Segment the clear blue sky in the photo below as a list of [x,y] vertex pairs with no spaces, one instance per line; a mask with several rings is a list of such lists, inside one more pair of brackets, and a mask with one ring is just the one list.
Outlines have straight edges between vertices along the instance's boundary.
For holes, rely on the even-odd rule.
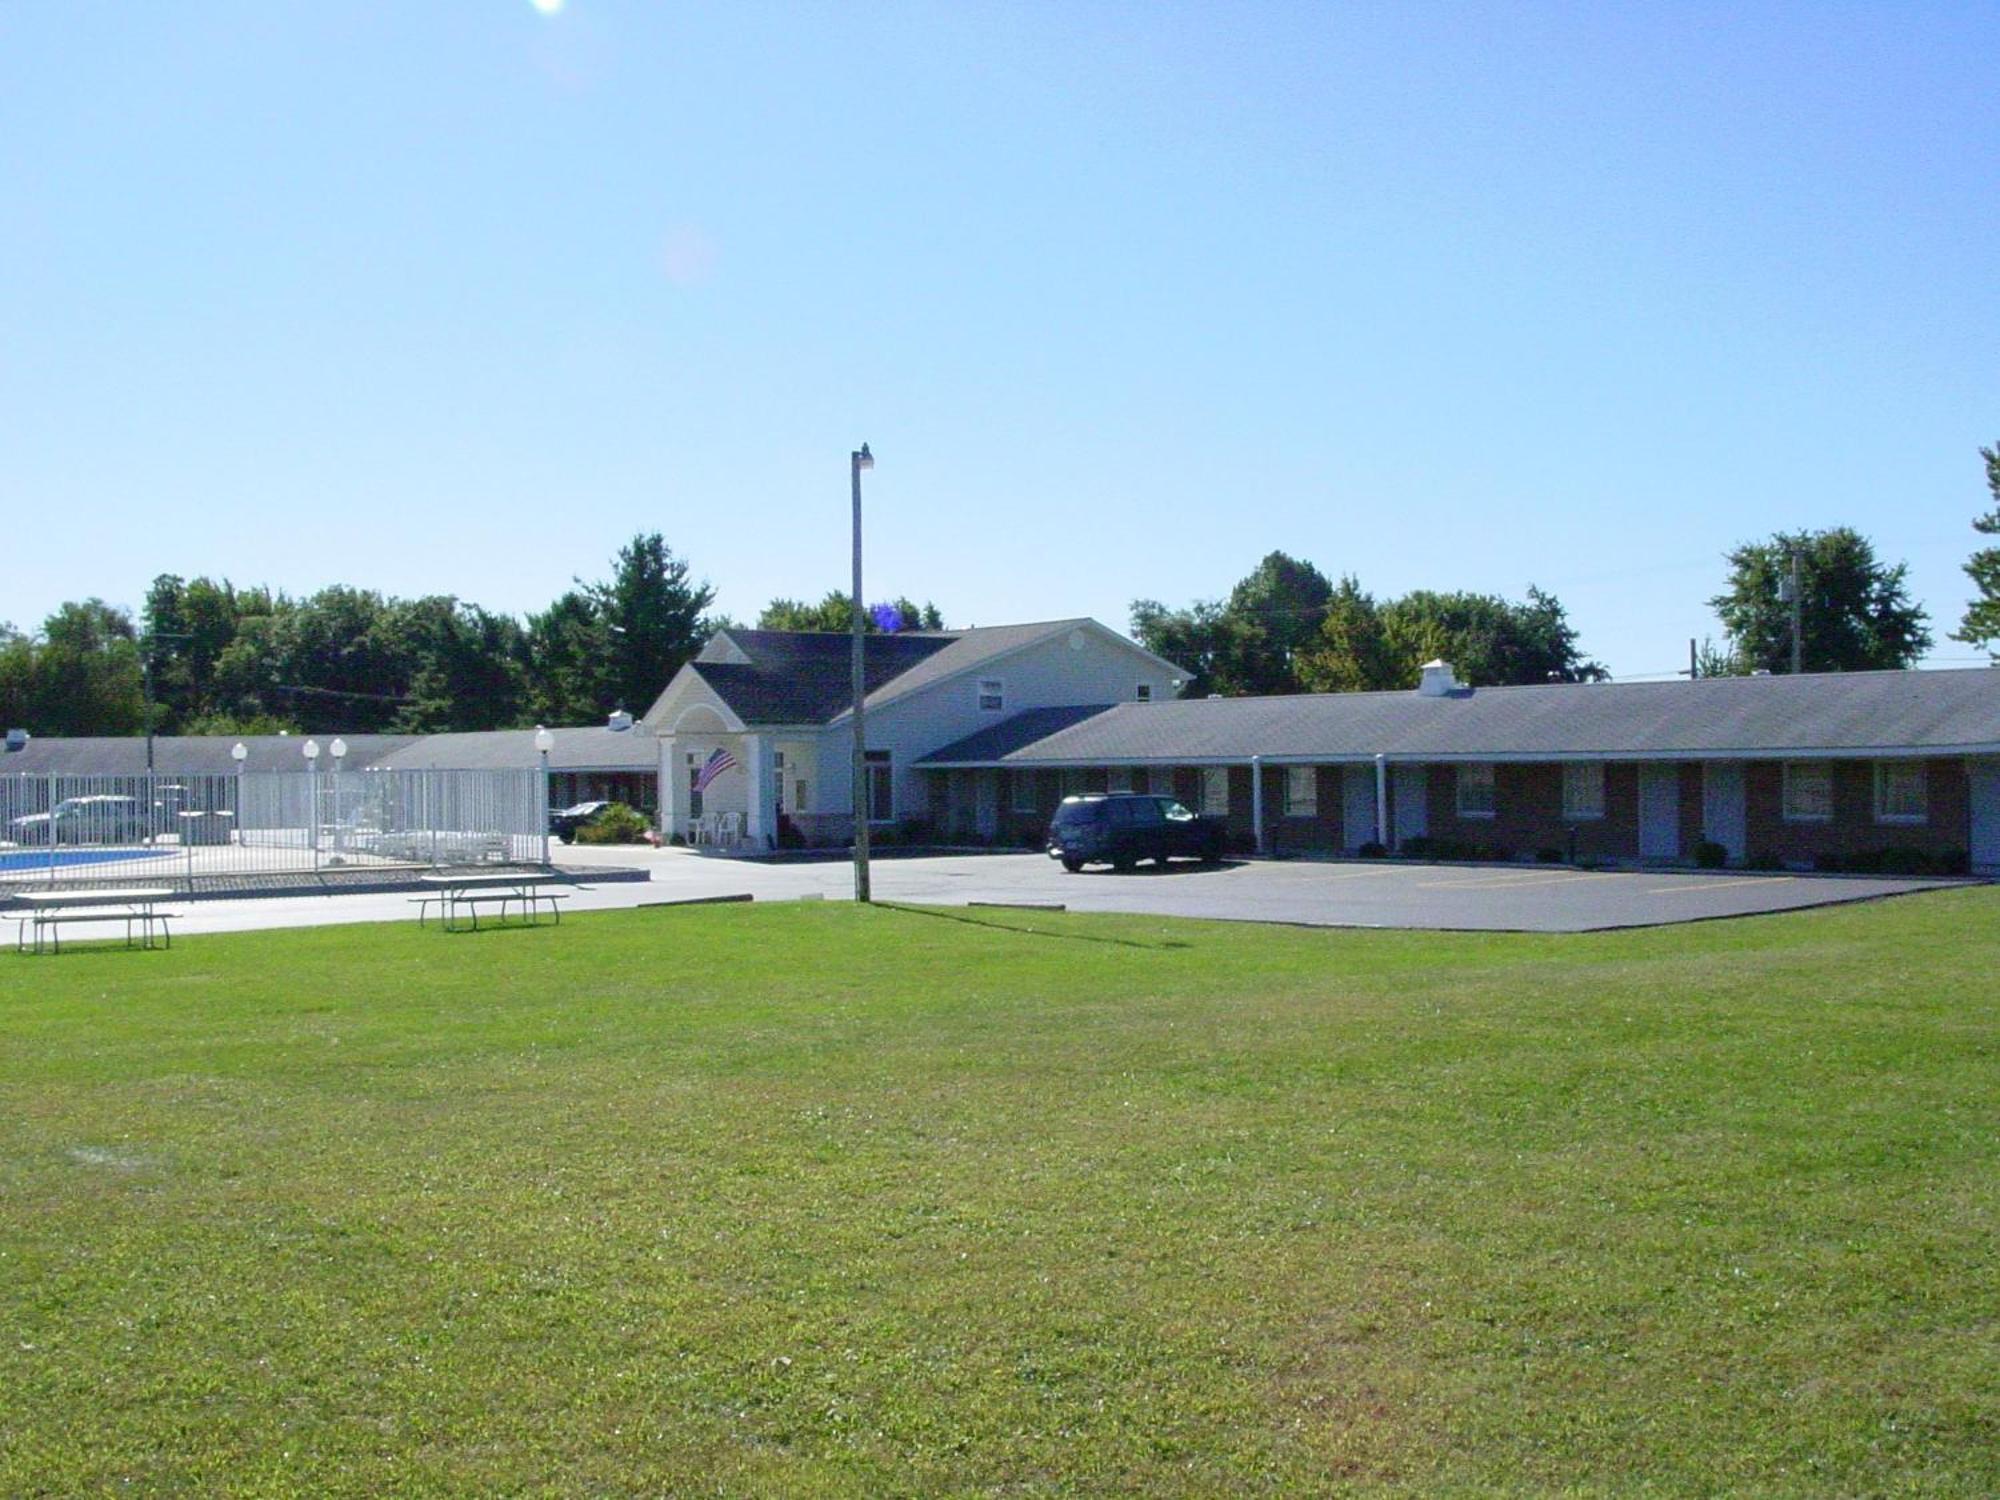
[[1783,528],[1853,523],[1903,560],[1951,658],[1984,480],[1976,449],[2000,437],[2000,6],[1885,5],[665,4],[628,0],[0,3],[0,500],[9,547],[0,617],[28,627],[70,596],[137,605],[154,572],[221,575],[304,593],[332,581],[536,609],[639,530],[659,529],[746,619],[774,594],[816,596],[847,579],[847,451],[870,440],[870,592],[935,597],[955,624],[1091,613],[1123,629],[1131,598],[1216,596],[1275,547],[1389,595],[1416,586],[1558,593],[1591,650],[1622,676],[1672,670],[1706,632],[1727,546]]

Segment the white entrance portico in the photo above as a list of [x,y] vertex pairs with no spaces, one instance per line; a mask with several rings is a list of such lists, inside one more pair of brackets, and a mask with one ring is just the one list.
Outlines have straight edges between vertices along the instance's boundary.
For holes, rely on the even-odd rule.
[[736,720],[725,706],[697,702],[684,707],[660,736],[664,832],[692,843],[698,841],[752,852],[777,848],[780,814],[808,811],[816,750],[812,742],[780,730],[753,729]]

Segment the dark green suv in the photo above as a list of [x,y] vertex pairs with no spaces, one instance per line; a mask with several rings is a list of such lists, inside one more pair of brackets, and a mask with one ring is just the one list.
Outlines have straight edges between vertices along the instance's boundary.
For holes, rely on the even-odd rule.
[[1171,858],[1179,855],[1212,863],[1222,859],[1225,832],[1220,821],[1200,817],[1171,797],[1116,792],[1083,794],[1064,798],[1048,830],[1046,852],[1072,874],[1089,862],[1110,863],[1116,871],[1130,871],[1140,860],[1152,859],[1163,865]]

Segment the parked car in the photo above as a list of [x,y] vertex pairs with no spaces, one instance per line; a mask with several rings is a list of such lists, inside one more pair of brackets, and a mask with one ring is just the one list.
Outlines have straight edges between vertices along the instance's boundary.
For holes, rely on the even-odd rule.
[[578,830],[592,823],[614,804],[606,799],[581,802],[560,810],[551,812],[549,819],[549,832],[566,844],[573,843]]
[[1212,863],[1222,858],[1225,831],[1219,821],[1201,817],[1170,797],[1134,793],[1090,793],[1063,798],[1048,831],[1047,852],[1073,874],[1090,862],[1108,862],[1118,871],[1129,871],[1139,860],[1152,859],[1163,865],[1173,856],[1185,856]]
[[147,810],[139,799],[127,796],[97,795],[64,799],[49,813],[28,814],[11,820],[10,834],[16,844],[49,844],[52,828],[57,845],[111,845],[140,843],[149,833]]

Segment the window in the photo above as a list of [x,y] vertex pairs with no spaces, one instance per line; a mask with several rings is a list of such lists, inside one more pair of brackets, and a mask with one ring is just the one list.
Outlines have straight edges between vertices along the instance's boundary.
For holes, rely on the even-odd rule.
[[1317,814],[1317,770],[1309,766],[1291,766],[1286,768],[1285,795],[1285,814],[1291,817],[1312,818]]
[[1563,769],[1563,816],[1567,821],[1601,820],[1605,815],[1605,768],[1602,762],[1565,763]]
[[1016,770],[1011,773],[1012,789],[1011,808],[1016,813],[1034,814],[1038,811],[1036,792],[1036,773],[1030,770]]
[[884,822],[893,820],[893,778],[890,751],[871,750],[866,752],[866,764],[868,803],[868,817],[870,822]]
[[1875,820],[1880,823],[1924,823],[1927,819],[1927,791],[1926,768],[1922,762],[1878,762],[1874,769]]
[[1831,822],[1833,813],[1831,765],[1826,762],[1786,762],[1783,769],[1782,816],[1788,822]]
[[1135,693],[1135,701],[1143,703],[1151,702],[1151,683],[1141,683],[1136,686]]
[[979,711],[996,712],[1002,711],[1004,707],[1004,691],[1003,682],[998,679],[983,679],[978,682],[977,704]]
[[[1458,768],[1458,817],[1463,818],[1492,818],[1494,814],[1494,769],[1489,759]],[[1598,792],[1598,812],[1604,812],[1604,796],[1601,783]],[[1564,804],[1568,804],[1568,786],[1564,786]]]
[[1147,790],[1150,794],[1169,796],[1174,792],[1174,781],[1172,769],[1168,767],[1156,767],[1148,767],[1147,776]]
[[1107,790],[1114,792],[1125,792],[1132,790],[1132,776],[1129,768],[1115,767],[1107,770]]
[[1229,773],[1227,767],[1207,767],[1202,770],[1202,812],[1207,815],[1216,816],[1227,815],[1229,808]]

